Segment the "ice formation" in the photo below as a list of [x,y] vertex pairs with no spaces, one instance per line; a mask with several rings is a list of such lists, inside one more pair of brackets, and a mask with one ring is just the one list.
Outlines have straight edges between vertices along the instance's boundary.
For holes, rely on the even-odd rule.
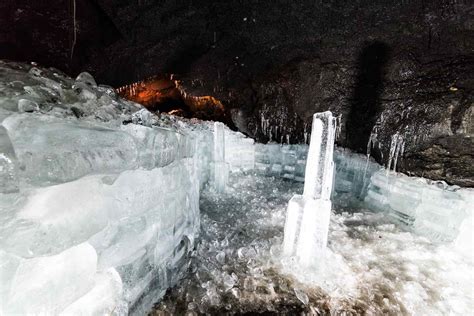
[[330,112],[314,113],[311,137],[306,167],[305,182],[303,195],[295,195],[289,202],[284,234],[283,251],[286,256],[296,256],[302,264],[309,265],[321,260],[324,256],[327,243],[327,238],[331,208],[331,202],[330,198],[332,189],[334,168],[333,155],[336,125],[335,120]]
[[[282,261],[280,255],[288,201],[294,194],[303,192],[303,184],[278,177],[257,173],[231,173],[226,194],[219,194],[212,190],[203,190],[201,201],[202,235],[193,257],[189,276],[170,292],[158,306],[155,314],[257,314],[261,313],[323,315],[469,315],[474,307],[474,299],[472,290],[473,262],[468,260],[471,253],[457,248],[457,242],[433,242],[399,225],[385,212],[375,212],[362,208],[346,208],[334,203],[334,210],[329,227],[328,246],[325,272],[294,264],[294,260]],[[340,163],[346,157],[350,158],[343,167],[338,167],[338,173],[348,180],[359,168],[363,174],[366,163],[365,156],[338,152],[335,161]],[[472,239],[468,235],[460,236],[465,244],[472,244]],[[351,192],[341,191],[341,199],[348,196]],[[472,233],[472,225],[466,232]]]
[[224,192],[226,186],[228,175],[228,168],[227,164],[225,160],[225,133],[224,124],[220,122],[214,122],[214,143],[213,157],[214,161],[213,176],[213,183],[214,189],[218,192]]
[[[305,145],[260,144],[219,124],[177,118],[163,114],[158,117],[135,104],[118,98],[112,88],[97,84],[91,75],[83,72],[74,80],[53,69],[0,61],[0,232],[0,314],[143,314],[185,275],[190,263],[189,257],[203,221],[201,242],[194,253],[202,264],[194,276],[204,299],[190,302],[188,309],[192,311],[222,303],[224,295],[232,295],[233,299],[255,302],[252,296],[266,288],[257,301],[265,307],[281,293],[295,296],[293,302],[303,302],[306,308],[314,308],[314,286],[320,287],[330,298],[327,306],[334,312],[356,299],[374,313],[398,313],[465,314],[472,310],[473,222],[473,191],[386,171],[366,157],[338,149],[334,151],[335,171],[333,201],[336,211],[329,227],[329,249],[325,258],[335,266],[323,276],[308,268],[291,266],[280,260],[286,200],[301,189],[305,177],[314,181],[305,184],[304,200],[318,198],[328,202],[331,194],[330,158],[319,164],[326,172],[306,168],[306,160],[312,161],[315,153]],[[403,149],[403,138],[394,140],[393,163]],[[302,281],[293,288],[290,281],[281,279],[276,270]],[[199,203],[201,191],[204,195],[205,215],[200,216]],[[232,170],[230,185],[225,185],[226,174]],[[208,191],[206,184],[214,182],[219,185]]]
[[207,123],[180,121],[166,115],[158,117],[135,104],[118,98],[111,87],[97,85],[91,74],[83,73],[73,80],[53,69],[46,69],[24,64],[0,62],[0,224],[0,314],[134,314],[143,314],[183,275],[199,229],[199,191],[210,178],[210,167],[212,160],[213,129]]

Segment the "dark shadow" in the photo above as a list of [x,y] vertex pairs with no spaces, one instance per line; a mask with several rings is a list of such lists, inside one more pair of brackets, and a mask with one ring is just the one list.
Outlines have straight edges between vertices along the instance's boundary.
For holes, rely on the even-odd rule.
[[358,152],[366,152],[367,148],[367,144],[373,127],[381,110],[381,102],[380,97],[384,88],[384,73],[389,57],[390,50],[389,46],[382,42],[376,41],[367,44],[362,50],[357,61],[357,75],[354,89],[351,101],[350,109],[346,127],[346,139],[348,147]]
[[209,49],[207,47],[192,43],[179,50],[173,54],[164,67],[164,73],[172,73],[185,74],[190,71],[193,64],[206,53]]

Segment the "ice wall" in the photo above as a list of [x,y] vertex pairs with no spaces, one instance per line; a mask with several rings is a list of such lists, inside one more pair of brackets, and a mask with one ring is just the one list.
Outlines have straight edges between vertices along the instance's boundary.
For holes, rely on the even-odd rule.
[[229,165],[230,171],[235,172],[244,171],[249,171],[254,170],[255,166],[255,159],[256,145],[253,139],[247,137],[241,133],[237,132],[234,132],[227,128],[225,128],[225,160]]
[[[367,196],[365,198],[365,205],[374,210],[386,212],[398,222],[406,227],[435,241],[461,241],[457,238],[466,225],[472,228],[472,214],[474,210],[474,191],[470,189],[464,189],[454,186],[450,186],[443,182],[411,177],[401,174],[382,170],[375,173],[371,178]],[[471,245],[474,236],[471,229]]]
[[[442,182],[430,181],[426,179],[406,176],[392,171],[388,172],[381,166],[365,155],[356,154],[344,149],[336,148],[334,152],[335,172],[335,177],[333,185],[333,203],[349,210],[356,208],[364,208],[379,212],[384,212],[400,225],[419,234],[425,235],[434,241],[449,242],[455,242],[458,249],[471,249],[474,242],[472,217],[474,201],[474,190],[450,186]],[[226,160],[230,157],[238,157],[230,162],[234,171],[245,170],[249,171],[252,167],[240,168],[239,161],[252,161],[255,172],[297,181],[304,181],[308,149],[307,145],[253,144],[246,138],[242,136],[235,136],[229,131],[225,139],[232,138],[231,143],[226,142]],[[465,250],[466,254],[472,251]]]
[[130,102],[118,98],[110,87],[98,86],[89,74],[83,73],[73,80],[52,69],[37,68],[31,65],[0,62],[0,314],[145,314],[167,289],[175,284],[187,269],[188,257],[199,229],[199,191],[210,179],[210,166],[213,162],[213,129],[203,122],[181,120],[165,115],[158,117]]
[[302,195],[296,195],[290,200],[287,211],[287,217],[285,222],[283,248],[283,253],[287,256],[296,256],[303,265],[310,265],[316,263],[324,257],[327,244],[327,239],[331,209],[331,196],[334,168],[333,155],[336,125],[335,120],[330,112],[315,113],[313,117],[312,131],[306,166],[304,191]]

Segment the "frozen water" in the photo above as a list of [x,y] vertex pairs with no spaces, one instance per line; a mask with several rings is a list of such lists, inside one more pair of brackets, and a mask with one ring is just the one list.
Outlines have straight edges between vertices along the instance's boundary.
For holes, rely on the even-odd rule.
[[312,133],[306,166],[304,190],[303,195],[296,195],[289,201],[287,218],[285,226],[285,236],[283,246],[284,253],[288,256],[297,256],[300,262],[305,265],[310,265],[322,260],[326,250],[329,221],[331,210],[331,203],[330,198],[333,185],[334,162],[333,157],[335,134],[335,120],[330,112],[317,113],[313,116]]
[[[179,286],[170,291],[156,308],[155,316],[163,312],[172,314],[203,313],[215,314],[272,312],[283,314],[322,314],[421,315],[469,315],[474,307],[472,287],[473,263],[463,251],[446,242],[434,242],[414,232],[407,231],[387,213],[376,213],[363,209],[338,209],[331,215],[328,249],[325,268],[321,270],[296,265],[292,258],[282,260],[281,249],[287,202],[294,194],[303,192],[303,184],[260,175],[242,175],[233,173],[230,178],[227,192],[223,195],[204,190],[201,202],[202,222],[201,239],[193,255],[189,275]],[[227,290],[231,283],[229,277],[233,272],[236,278],[231,290]],[[225,252],[225,262],[220,257],[221,252]]]
[[91,74],[87,72],[81,72],[76,78],[76,83],[82,83],[91,87],[96,87],[97,85],[95,80]]
[[234,132],[229,129],[225,129],[225,161],[229,164],[230,170],[234,172],[241,171],[250,171],[254,170],[255,166],[255,147],[254,140],[246,137],[242,134],[237,132]]
[[71,315],[110,315],[114,313],[120,314],[122,306],[120,300],[122,293],[122,281],[116,270],[112,268],[100,273],[97,273],[94,279],[94,287],[86,294],[71,304],[59,314],[64,316]]
[[403,136],[401,135],[398,132],[391,136],[391,141],[389,153],[389,157],[387,167],[387,171],[390,171],[391,167],[395,172],[397,165],[398,157],[403,155],[405,143]]
[[333,159],[333,155],[335,135],[335,119],[329,111],[322,113],[316,113],[313,117],[313,123],[310,144],[306,166],[304,191],[303,195],[316,199],[328,200],[331,194],[333,175],[334,164]]
[[38,111],[39,109],[39,107],[37,103],[33,101],[24,99],[20,99],[18,102],[18,108],[19,112],[31,112]]
[[9,137],[8,132],[3,126],[0,126],[0,193],[9,193],[16,192],[19,186],[18,171],[18,163],[14,148]]
[[386,212],[400,223],[413,230],[428,237],[432,240],[445,241],[453,241],[458,235],[462,224],[473,213],[472,190],[461,189],[454,187],[450,187],[441,182],[432,182],[424,179],[409,177],[401,174],[387,173],[381,170],[372,175],[365,202],[368,207],[376,211],[382,211]]
[[76,299],[87,293],[93,286],[94,276],[96,272],[97,258],[97,254],[93,247],[86,243],[71,248],[57,255],[46,257],[39,257],[31,259],[21,260],[16,268],[11,281],[9,294],[5,300],[4,311],[7,314],[57,313]]
[[80,122],[71,122],[61,119],[38,114],[14,114],[4,120],[3,125],[7,130],[11,140],[14,144],[16,154],[19,161],[21,176],[21,180],[28,184],[37,186],[48,185],[70,181],[92,173],[107,172],[119,172],[124,170],[136,168],[138,152],[133,137],[121,131],[109,129],[98,125]]
[[223,192],[225,191],[228,175],[228,168],[227,164],[225,160],[225,137],[224,124],[220,122],[214,122],[214,148],[213,152],[214,166],[214,174],[213,185],[215,190],[219,192]]
[[165,115],[156,116],[135,104],[118,98],[110,87],[98,86],[90,74],[83,73],[73,80],[54,70],[0,61],[0,251],[0,314],[128,314],[144,314],[172,286],[183,276],[199,227],[199,191],[208,180],[212,161],[212,130],[206,123],[181,120]]

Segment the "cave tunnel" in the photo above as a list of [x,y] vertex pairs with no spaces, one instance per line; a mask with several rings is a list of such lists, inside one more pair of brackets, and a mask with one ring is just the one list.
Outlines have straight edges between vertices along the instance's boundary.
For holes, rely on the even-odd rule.
[[120,96],[124,98],[138,103],[142,105],[150,111],[156,113],[163,112],[187,118],[196,118],[204,120],[208,120],[224,122],[231,126],[233,126],[223,105],[220,101],[211,96],[192,96],[187,94],[180,86],[178,80],[172,80],[172,76],[155,76],[141,81],[129,84],[115,89]]
[[0,315],[417,315],[471,315],[474,308],[474,221],[474,2],[465,0],[297,0],[54,0],[50,1],[0,0]]

